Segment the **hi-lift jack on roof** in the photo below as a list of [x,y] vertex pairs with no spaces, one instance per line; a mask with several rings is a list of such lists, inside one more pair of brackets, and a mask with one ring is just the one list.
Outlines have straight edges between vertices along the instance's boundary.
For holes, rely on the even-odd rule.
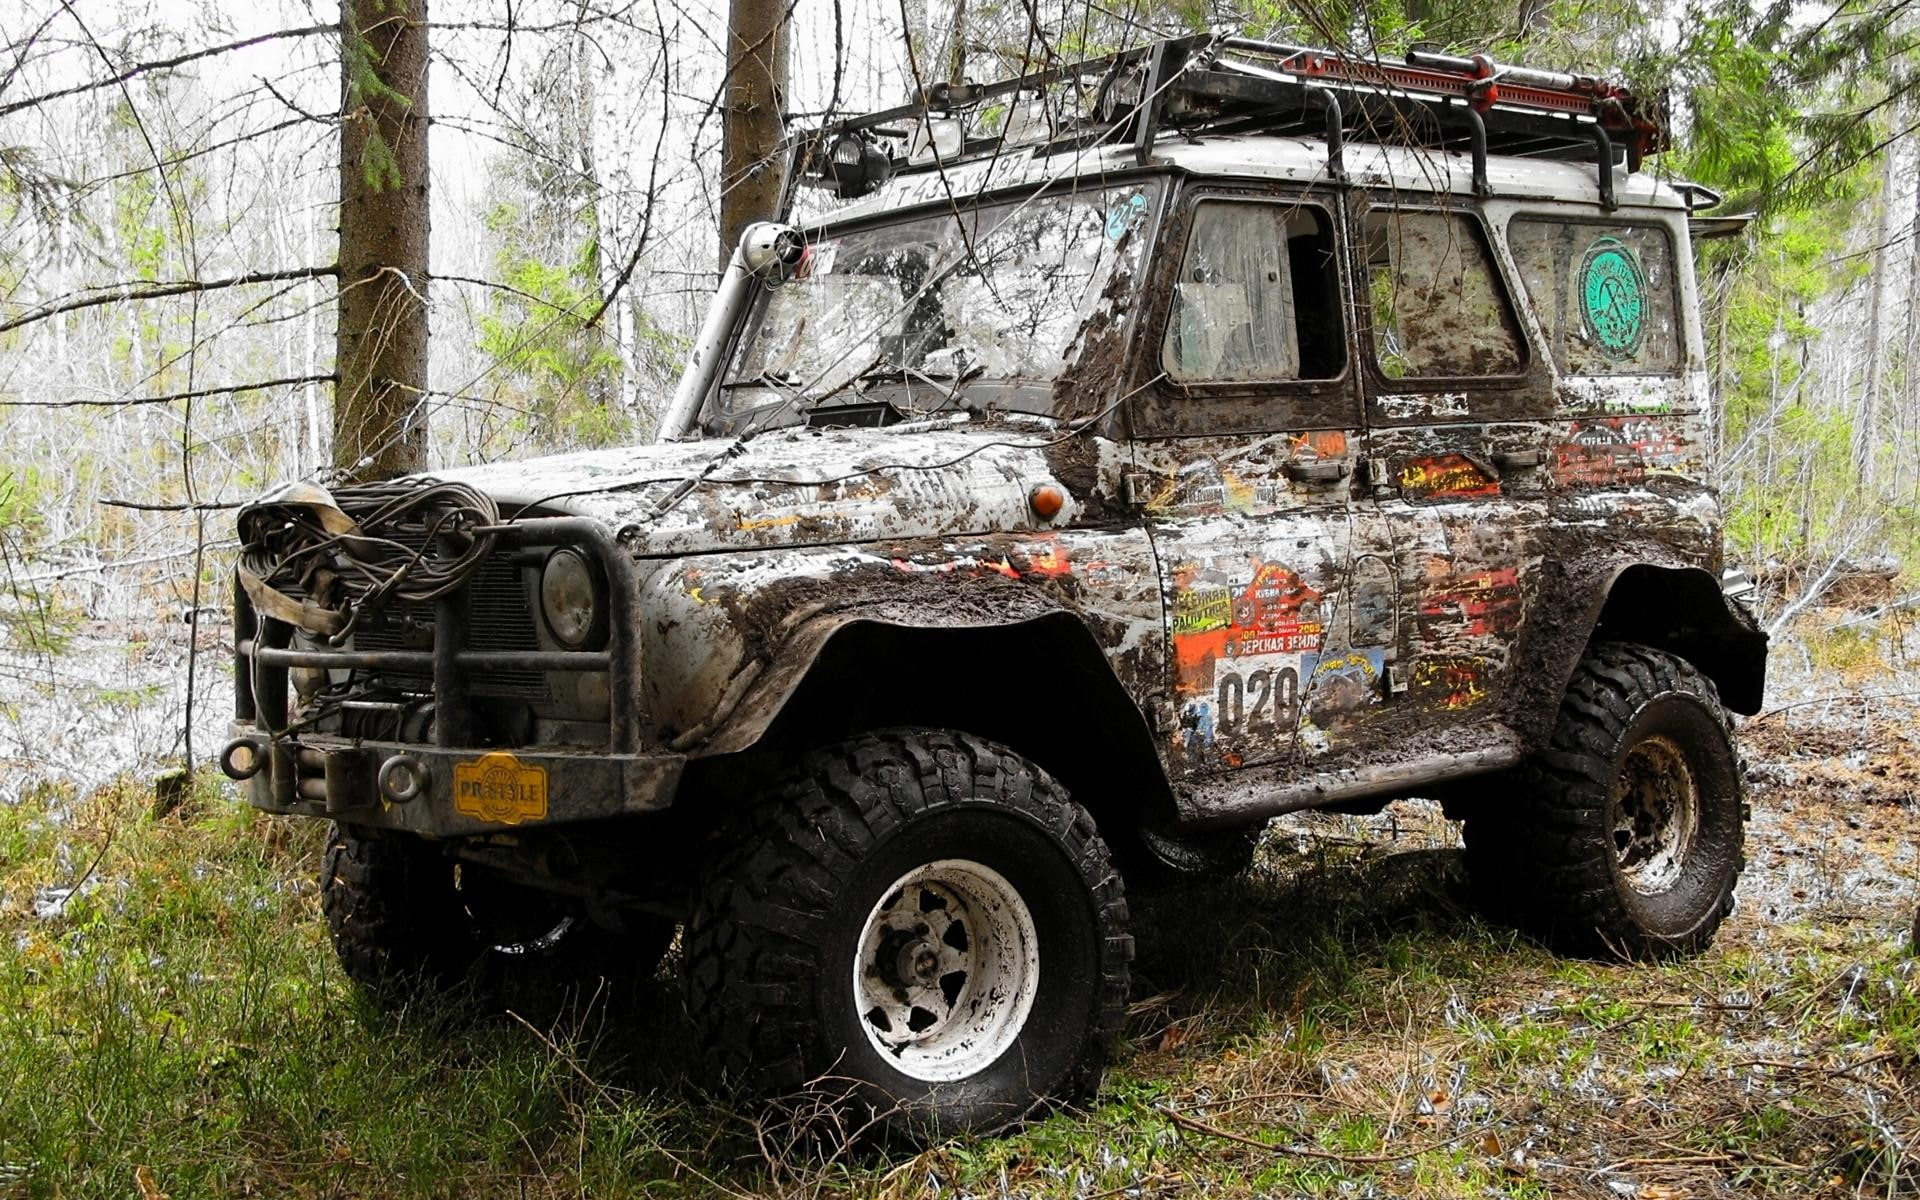
[[[1163,132],[1189,136],[1240,134],[1323,137],[1328,147],[1330,175],[1344,181],[1343,147],[1347,139],[1471,152],[1475,192],[1487,194],[1487,155],[1594,160],[1600,167],[1601,203],[1614,208],[1613,167],[1623,158],[1630,173],[1669,143],[1665,104],[1593,76],[1498,64],[1482,54],[1466,58],[1412,50],[1403,62],[1239,38],[1194,37],[1164,40],[1131,50],[990,84],[933,84],[910,104],[825,125],[796,137],[797,177],[849,197],[865,194],[897,172],[927,169],[1030,146],[1048,150],[1103,143],[1131,143],[1143,165]],[[1000,119],[998,130],[968,133],[964,125],[993,109]],[[1040,117],[1015,128],[1021,97],[1037,99]],[[919,145],[902,158],[885,140],[907,139]],[[938,118],[950,133],[944,143],[933,131]]]

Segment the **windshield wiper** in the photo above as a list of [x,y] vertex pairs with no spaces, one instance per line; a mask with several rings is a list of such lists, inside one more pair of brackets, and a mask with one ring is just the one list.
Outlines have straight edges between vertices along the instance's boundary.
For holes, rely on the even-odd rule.
[[[724,381],[720,385],[723,390],[754,387],[764,388],[781,394],[781,398],[754,405],[749,408],[729,414],[726,421],[737,426],[743,421],[748,436],[770,425],[789,409],[808,400],[803,388],[766,370],[751,379],[732,379]],[[754,420],[767,413],[766,419],[757,426]]]
[[[859,382],[870,385],[886,382],[912,382],[917,380],[943,393],[940,402],[931,408],[916,414],[922,416],[937,413],[953,405],[967,412],[979,412],[976,406],[966,401],[961,395],[963,389],[986,373],[986,363],[976,363],[955,374],[943,373],[936,375],[911,367],[901,366],[872,367],[858,378]],[[862,394],[869,388],[861,388]]]
[[804,389],[785,377],[764,370],[752,378],[736,378],[723,381],[720,386],[724,389],[731,389],[753,387],[761,387],[788,393],[794,396],[804,398]]
[[936,376],[918,368],[902,365],[887,364],[871,367],[856,378],[856,384],[870,385],[893,382],[900,383],[920,382],[936,388],[945,388],[945,380],[956,378],[950,375]]

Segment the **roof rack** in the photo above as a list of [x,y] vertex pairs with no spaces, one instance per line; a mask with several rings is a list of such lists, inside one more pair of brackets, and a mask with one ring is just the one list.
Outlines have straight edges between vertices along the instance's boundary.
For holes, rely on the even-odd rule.
[[[1623,159],[1629,173],[1670,143],[1664,96],[1640,97],[1619,84],[1592,76],[1497,63],[1486,55],[1460,57],[1414,49],[1401,61],[1234,37],[1200,36],[1158,41],[1142,47],[989,84],[933,84],[903,106],[827,123],[796,135],[791,179],[833,188],[843,196],[861,195],[894,173],[933,168],[1026,145],[1056,148],[1100,141],[1130,143],[1144,165],[1161,135],[1251,134],[1321,137],[1328,147],[1330,175],[1345,180],[1343,149],[1347,139],[1470,152],[1475,193],[1488,193],[1486,162],[1490,154],[1596,162],[1600,167],[1601,202],[1614,208],[1613,167]],[[1015,125],[1022,96],[1038,102],[1037,114]],[[989,113],[999,121],[998,130],[967,130]],[[908,142],[905,154],[889,142]],[[943,125],[946,145],[933,131]]]

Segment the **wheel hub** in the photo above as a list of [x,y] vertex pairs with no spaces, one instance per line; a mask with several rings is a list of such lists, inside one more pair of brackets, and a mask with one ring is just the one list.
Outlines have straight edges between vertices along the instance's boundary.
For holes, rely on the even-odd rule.
[[1633,888],[1645,895],[1670,890],[1682,876],[1698,830],[1700,805],[1697,779],[1684,752],[1673,741],[1658,735],[1643,738],[1626,753],[1617,776],[1610,831],[1620,871]]
[[1039,977],[1038,947],[1032,919],[1024,900],[1004,877],[980,863],[941,859],[900,877],[871,910],[863,930],[853,978],[854,1001],[869,1042],[902,1073],[931,1083],[967,1078],[992,1065],[1019,1035],[1032,1004]]

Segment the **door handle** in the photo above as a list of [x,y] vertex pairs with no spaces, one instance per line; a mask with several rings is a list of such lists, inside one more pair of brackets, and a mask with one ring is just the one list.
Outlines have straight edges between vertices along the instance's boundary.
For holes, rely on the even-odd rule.
[[1498,451],[1491,454],[1492,461],[1502,470],[1523,469],[1539,467],[1547,460],[1545,450],[1537,449]]
[[1348,459],[1302,460],[1289,459],[1283,463],[1282,469],[1289,478],[1295,482],[1311,484],[1322,484],[1335,483],[1348,477],[1352,471],[1352,461]]

